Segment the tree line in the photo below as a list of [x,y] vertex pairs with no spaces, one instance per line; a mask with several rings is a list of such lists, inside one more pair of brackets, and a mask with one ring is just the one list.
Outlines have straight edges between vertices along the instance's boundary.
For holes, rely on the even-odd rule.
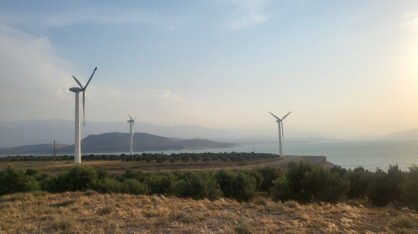
[[361,167],[352,170],[348,170],[338,167],[328,169],[303,162],[289,162],[287,171],[283,171],[277,168],[268,167],[237,171],[222,170],[210,172],[206,171],[146,172],[128,169],[120,176],[111,176],[106,170],[96,170],[87,166],[78,166],[55,175],[37,171],[33,169],[22,170],[10,166],[5,170],[0,172],[0,195],[18,192],[44,191],[54,193],[70,191],[77,191],[94,190],[100,193],[160,194],[187,198],[215,200],[224,197],[242,201],[250,201],[258,191],[270,196],[274,201],[296,200],[303,203],[312,202],[336,202],[348,199],[367,199],[377,206],[385,206],[391,202],[407,206],[418,210],[418,166],[411,166],[407,172],[400,171],[398,166],[392,166],[386,171],[378,169],[374,172],[369,171]]
[[[82,155],[82,161],[97,161],[101,160],[118,161],[134,161],[157,162],[157,163],[168,162],[172,163],[179,162],[195,162],[202,161],[206,162],[211,161],[244,161],[262,159],[268,159],[277,158],[277,155],[264,153],[238,153],[233,152],[229,153],[179,153],[175,154],[153,153],[146,153],[131,155],[122,154],[118,155],[102,155],[98,154]],[[10,162],[17,161],[66,161],[75,159],[72,155],[49,156],[39,156],[27,155],[21,156],[18,155],[14,156],[8,156],[0,157],[0,161],[6,161]]]

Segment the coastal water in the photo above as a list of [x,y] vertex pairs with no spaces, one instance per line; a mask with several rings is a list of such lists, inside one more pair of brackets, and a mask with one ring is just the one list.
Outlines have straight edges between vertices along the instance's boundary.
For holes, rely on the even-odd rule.
[[[397,164],[402,170],[406,170],[413,164],[418,165],[418,141],[353,141],[349,142],[317,142],[313,143],[305,142],[284,142],[283,147],[283,155],[299,155],[326,156],[328,161],[346,168],[353,168],[361,166],[373,171],[378,167],[385,170],[391,165]],[[246,152],[273,153],[278,154],[278,144],[248,144],[230,148],[215,149],[195,150],[166,151],[163,153],[198,152]]]

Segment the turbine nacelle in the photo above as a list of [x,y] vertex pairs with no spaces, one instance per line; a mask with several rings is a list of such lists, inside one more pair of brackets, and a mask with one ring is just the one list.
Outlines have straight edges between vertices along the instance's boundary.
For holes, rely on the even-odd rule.
[[72,76],[75,81],[76,81],[79,86],[80,87],[73,87],[69,89],[72,93],[73,92],[77,93],[82,92],[83,94],[82,100],[83,104],[83,125],[85,125],[85,92],[89,84],[95,73],[97,69],[97,67],[95,67],[94,70],[91,75],[89,79],[85,85],[83,88],[83,86],[78,79],[74,76]]
[[282,156],[282,144],[281,140],[282,136],[284,138],[283,121],[291,112],[289,112],[281,118],[280,118],[271,112],[269,112],[276,120],[276,121],[278,124],[279,146],[279,155]]
[[130,119],[126,121],[128,122],[132,122],[133,123],[135,121],[136,117],[134,119],[129,113],[128,115]]
[[82,88],[77,87],[73,87],[68,90],[72,92],[78,93],[84,90],[80,89]]

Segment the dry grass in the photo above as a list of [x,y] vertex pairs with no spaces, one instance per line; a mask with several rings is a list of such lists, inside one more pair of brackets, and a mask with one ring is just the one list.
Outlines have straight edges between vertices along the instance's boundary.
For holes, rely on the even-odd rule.
[[330,204],[326,203],[301,205],[294,201],[283,203],[277,203],[265,198],[257,197],[254,202],[244,203],[221,199],[216,201],[181,199],[172,197],[116,194],[100,194],[88,192],[69,192],[61,194],[45,194],[37,196],[30,194],[15,194],[0,197],[0,233],[141,233],[266,233],[289,232],[313,233],[321,232],[352,233],[356,232],[367,233],[381,232],[394,233],[418,233],[418,214],[414,211],[390,206],[383,208],[371,208],[355,202],[347,203]]

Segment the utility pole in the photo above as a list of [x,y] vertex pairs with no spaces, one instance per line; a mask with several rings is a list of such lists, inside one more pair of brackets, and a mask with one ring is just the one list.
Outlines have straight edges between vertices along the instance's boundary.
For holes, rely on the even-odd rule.
[[56,149],[55,138],[54,141],[53,145],[54,157],[54,161],[56,161]]

